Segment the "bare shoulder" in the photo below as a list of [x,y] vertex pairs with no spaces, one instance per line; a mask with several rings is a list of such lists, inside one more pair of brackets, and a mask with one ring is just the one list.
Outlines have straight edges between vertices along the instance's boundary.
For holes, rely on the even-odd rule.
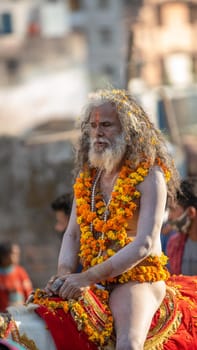
[[148,175],[145,177],[144,181],[139,184],[138,188],[141,193],[146,193],[153,192],[151,193],[158,192],[164,194],[168,193],[167,192],[167,188],[165,179],[164,174],[162,170],[159,166],[153,166],[149,171]]

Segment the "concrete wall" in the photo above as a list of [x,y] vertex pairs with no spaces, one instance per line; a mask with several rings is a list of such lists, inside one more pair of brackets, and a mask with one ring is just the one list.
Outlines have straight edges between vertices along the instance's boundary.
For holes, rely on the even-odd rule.
[[73,165],[73,146],[71,141],[67,140],[63,140],[41,143],[32,143],[28,144],[19,139],[6,137],[0,137],[0,198],[0,241],[9,239],[19,243],[22,249],[21,263],[28,271],[35,287],[42,287],[50,276],[56,271],[57,259],[60,246],[60,238],[53,228],[54,222],[54,214],[50,207],[51,201],[59,195],[72,190],[72,183],[73,177],[72,173]]

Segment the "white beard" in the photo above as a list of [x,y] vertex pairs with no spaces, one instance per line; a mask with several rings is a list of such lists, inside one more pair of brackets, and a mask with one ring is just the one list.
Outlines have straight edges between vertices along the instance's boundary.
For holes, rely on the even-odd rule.
[[99,152],[99,153],[94,150],[94,145],[95,139],[91,140],[91,142],[89,152],[89,161],[91,165],[92,166],[96,168],[103,169],[107,172],[105,173],[111,173],[113,169],[117,167],[120,163],[125,153],[126,147],[126,146],[123,133],[119,136],[117,136],[113,142],[109,143],[109,141],[104,139],[105,138],[99,138],[100,143],[101,142],[107,142],[109,146],[102,151],[104,152]]

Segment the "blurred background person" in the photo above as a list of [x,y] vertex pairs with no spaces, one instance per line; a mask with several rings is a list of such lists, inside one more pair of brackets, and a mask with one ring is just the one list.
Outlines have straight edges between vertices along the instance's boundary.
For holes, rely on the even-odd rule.
[[[51,208],[54,210],[56,219],[56,223],[54,227],[57,232],[61,234],[61,239],[62,239],[68,224],[72,207],[72,198],[71,194],[62,194],[54,200],[51,204]],[[77,272],[81,272],[82,268],[82,265],[79,263],[77,270]]]
[[0,245],[0,312],[5,312],[7,307],[12,305],[16,305],[23,304],[29,295],[32,291],[32,283],[28,274],[24,268],[19,265],[20,255],[20,250],[17,244],[9,242],[2,242]]
[[181,191],[177,195],[177,204],[175,208],[171,208],[169,216],[169,223],[173,229],[178,231],[170,237],[167,244],[166,253],[169,258],[169,269],[172,274],[197,275],[197,182],[196,177],[192,179],[186,179],[182,181],[181,186]]
[[66,229],[68,224],[71,211],[71,195],[69,194],[63,194],[58,197],[51,203],[51,207],[55,213],[55,216],[56,222],[54,227],[57,232],[60,233],[61,237],[62,238]]
[[162,251],[166,254],[166,250],[168,241],[171,236],[175,233],[176,233],[176,230],[172,228],[171,223],[170,225],[169,220],[172,220],[172,216],[170,215],[174,215],[170,212],[170,210],[167,205],[165,212],[163,223],[161,231],[161,236],[160,234],[161,240]]
[[19,265],[20,263],[21,252],[21,248],[20,248],[19,244],[15,243],[12,243],[11,251],[11,255],[12,263],[15,265]]

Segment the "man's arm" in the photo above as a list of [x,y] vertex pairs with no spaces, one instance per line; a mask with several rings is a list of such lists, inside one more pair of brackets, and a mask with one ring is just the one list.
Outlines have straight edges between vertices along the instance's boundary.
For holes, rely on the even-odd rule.
[[49,295],[57,294],[60,287],[66,275],[76,272],[78,264],[79,259],[78,254],[80,246],[80,230],[76,220],[76,204],[74,199],[73,203],[69,223],[63,237],[59,255],[58,262],[57,274],[51,277],[48,282],[45,288],[45,292]]
[[80,243],[80,229],[78,223],[77,225],[76,216],[76,206],[75,199],[73,202],[71,214],[68,226],[64,234],[58,260],[58,275],[63,275],[63,274],[76,272],[79,260],[78,253],[79,253]]

